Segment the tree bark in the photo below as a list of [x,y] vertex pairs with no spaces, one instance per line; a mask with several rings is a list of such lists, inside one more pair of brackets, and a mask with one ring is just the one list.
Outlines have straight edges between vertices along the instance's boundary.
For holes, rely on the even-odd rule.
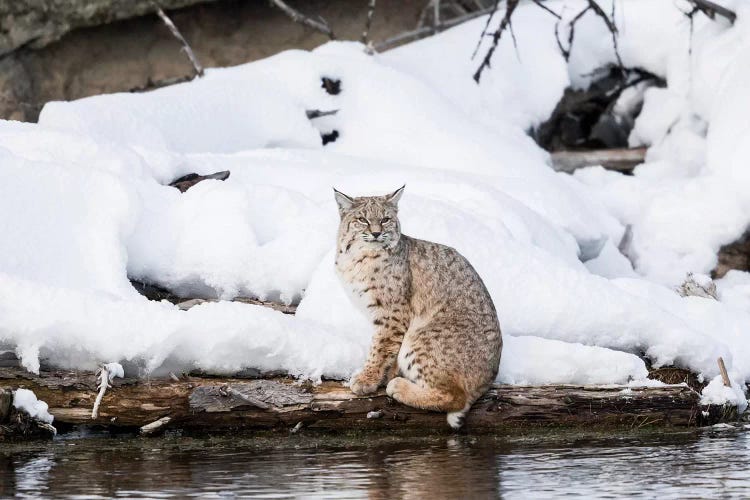
[[[96,377],[91,373],[65,371],[43,372],[39,377],[18,368],[0,368],[0,388],[28,388],[49,404],[56,426],[94,424],[117,428],[143,427],[152,424],[147,430],[174,428],[197,431],[232,431],[242,429],[291,429],[301,422],[303,427],[335,431],[355,429],[370,430],[448,431],[445,414],[420,410],[404,406],[387,397],[382,390],[371,396],[357,397],[339,382],[328,381],[315,385],[284,378],[250,380],[192,377],[178,380],[116,379],[104,397],[96,420],[90,417],[96,394]],[[466,429],[473,432],[498,432],[527,427],[575,427],[592,426],[633,428],[647,426],[688,427],[701,425],[732,417],[725,409],[716,409],[707,416],[702,413],[697,392],[684,385],[625,389],[621,387],[543,386],[536,387],[496,385],[475,404],[466,421]]]

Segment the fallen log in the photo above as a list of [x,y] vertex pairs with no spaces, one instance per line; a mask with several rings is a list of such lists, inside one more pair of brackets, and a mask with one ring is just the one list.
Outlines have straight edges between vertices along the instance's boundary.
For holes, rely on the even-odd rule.
[[[131,279],[130,282],[137,291],[149,299],[157,301],[166,300],[174,304],[178,305],[181,309],[186,310],[197,305],[209,302],[219,302],[219,299],[213,299],[182,297],[176,295],[168,290],[158,286]],[[288,304],[272,301],[266,301],[250,297],[236,297],[230,301],[262,306],[268,307],[286,314],[295,314],[297,306],[296,304]],[[0,367],[3,366],[2,354],[0,354]]]
[[578,169],[590,166],[601,166],[606,169],[627,173],[631,172],[635,167],[645,161],[646,148],[621,148],[617,149],[609,149],[578,151],[558,151],[551,153],[551,158],[553,169],[559,172],[572,173]]
[[[387,397],[383,391],[364,397],[354,395],[340,382],[328,381],[315,385],[286,378],[251,380],[194,377],[157,379],[115,379],[101,402],[98,417],[92,419],[91,412],[96,396],[96,378],[93,373],[66,371],[43,372],[38,376],[17,368],[1,368],[0,373],[0,388],[26,388],[34,391],[38,398],[47,402],[58,426],[99,425],[115,428],[144,428],[143,434],[177,428],[186,431],[233,431],[243,429],[291,429],[297,427],[334,431],[349,430],[395,430],[448,432],[444,414],[406,407]],[[472,432],[499,432],[528,427],[642,427],[646,426],[683,427],[703,425],[732,417],[725,410],[708,412],[700,406],[698,394],[685,385],[639,388],[579,386],[562,385],[538,387],[495,385],[475,404],[466,421],[466,429]]]

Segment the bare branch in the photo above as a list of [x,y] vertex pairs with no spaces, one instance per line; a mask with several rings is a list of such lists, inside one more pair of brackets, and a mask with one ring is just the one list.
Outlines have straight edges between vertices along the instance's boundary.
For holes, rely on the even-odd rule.
[[550,8],[543,4],[541,0],[532,0],[532,2],[555,17],[559,20],[561,19],[561,15],[557,13]]
[[513,27],[512,21],[509,21],[508,25],[508,29],[511,35],[512,40],[516,57],[519,63],[520,62],[521,62],[520,54],[518,50],[518,46],[516,37],[514,32]]
[[613,0],[612,9],[612,19],[610,20],[608,16],[595,0],[588,0],[589,6],[596,15],[601,18],[610,32],[612,37],[613,45],[614,50],[618,65],[621,70],[624,70],[624,65],[620,57],[617,39],[618,35],[618,31],[615,22],[614,15],[615,3]]
[[472,61],[475,58],[478,51],[484,38],[487,34],[487,31],[495,13],[497,12],[500,0],[496,0],[493,6],[489,16],[488,15],[487,21],[483,29],[474,51],[473,52],[471,57]]
[[376,0],[369,0],[366,23],[361,40],[363,44],[368,45],[369,39],[369,34],[371,27],[372,20],[374,13],[376,5]]
[[280,9],[295,22],[299,23],[314,29],[328,36],[332,40],[336,39],[333,31],[325,20],[319,16],[319,20],[313,19],[304,15],[287,4],[282,0],[270,0],[272,4]]
[[[379,43],[374,47],[375,51],[380,52],[386,50],[403,43],[421,39],[436,33],[433,27],[423,27],[411,31],[402,33],[398,35]],[[493,8],[489,8],[471,13],[466,15],[443,22],[438,26],[437,31],[440,32],[462,23],[490,13]]]
[[196,75],[201,77],[205,74],[202,66],[198,60],[190,46],[176,26],[156,2],[152,2],[155,8],[157,14],[170,31],[173,36],[180,42],[184,51],[189,59],[194,69]]
[[427,17],[427,15],[432,5],[433,0],[429,0],[427,4],[422,10],[421,12],[417,23],[416,30],[418,30],[424,27]]
[[490,62],[501,38],[503,31],[509,26],[512,15],[520,0],[507,0],[505,14],[497,29],[492,35],[493,41],[482,62],[473,76],[474,80],[479,83],[481,75],[485,68],[490,67]]

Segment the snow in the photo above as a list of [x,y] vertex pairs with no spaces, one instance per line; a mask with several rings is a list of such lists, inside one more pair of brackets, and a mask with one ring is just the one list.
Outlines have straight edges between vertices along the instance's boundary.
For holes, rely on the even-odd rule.
[[[0,212],[0,254],[0,348],[14,349],[27,369],[38,372],[42,360],[63,367],[94,369],[104,360],[133,363],[146,375],[193,368],[227,374],[247,367],[287,371],[302,378],[347,377],[362,365],[373,329],[348,300],[334,273],[332,256],[338,219],[331,186],[351,195],[382,194],[407,183],[399,212],[405,234],[454,246],[471,261],[484,280],[497,306],[505,344],[498,381],[509,383],[621,384],[646,381],[643,352],[655,366],[678,364],[713,379],[718,373],[716,359],[721,355],[736,382],[750,381],[750,296],[747,273],[732,273],[717,283],[720,300],[678,296],[673,289],[692,271],[696,276],[710,272],[719,246],[738,237],[750,221],[744,165],[750,137],[745,113],[750,70],[738,62],[750,57],[746,9],[734,27],[696,17],[692,60],[685,55],[688,30],[680,1],[633,0],[616,4],[623,61],[666,77],[667,89],[649,89],[630,141],[651,146],[645,163],[630,177],[593,167],[571,176],[552,172],[548,156],[524,132],[548,117],[567,85],[584,85],[595,66],[614,61],[610,34],[596,16],[587,15],[578,26],[570,64],[561,57],[554,38],[554,18],[531,3],[520,6],[514,22],[519,54],[505,38],[479,86],[470,78],[479,61],[469,59],[486,19],[477,19],[441,34],[377,56],[367,56],[358,43],[329,43],[313,51],[288,51],[252,64],[207,71],[205,78],[141,94],[117,94],[46,104],[36,125],[0,121]],[[130,286],[128,277],[164,286],[186,296],[223,299],[182,311],[171,303],[147,301]],[[227,181],[204,180],[183,194],[163,184],[189,172],[206,173],[231,170]],[[299,304],[296,316],[226,300],[247,295]],[[633,228],[632,263],[616,249],[629,224]],[[322,75],[341,80],[342,93],[330,96],[319,87]],[[570,17],[580,10],[581,1],[547,2]],[[305,110],[339,110],[325,119],[307,120]],[[319,133],[339,131],[337,141],[323,147]]]
[[123,366],[119,363],[114,362],[110,362],[103,365],[103,367],[107,373],[108,381],[111,382],[116,378],[124,378],[124,370]]
[[47,424],[52,424],[54,418],[48,411],[49,408],[47,403],[38,399],[33,391],[20,388],[14,391],[13,406],[17,409],[26,412],[31,417]]
[[720,375],[711,380],[701,393],[701,404],[705,405],[718,404],[729,404],[737,406],[739,413],[744,412],[748,405],[748,401],[743,390],[739,389],[740,385],[736,381],[732,381],[732,385],[729,387],[725,386]]

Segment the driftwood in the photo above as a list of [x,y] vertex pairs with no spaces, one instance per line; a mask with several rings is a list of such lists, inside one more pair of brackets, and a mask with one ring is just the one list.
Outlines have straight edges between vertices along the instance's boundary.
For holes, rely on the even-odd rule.
[[646,148],[634,148],[632,149],[607,149],[588,151],[558,151],[551,153],[552,166],[555,170],[560,172],[571,173],[580,168],[591,166],[600,165],[606,169],[622,172],[631,172],[635,166],[639,165],[645,161]]
[[[355,396],[342,383],[329,381],[314,385],[285,378],[249,380],[189,377],[176,381],[172,379],[115,379],[102,401],[97,418],[91,419],[91,409],[96,398],[96,376],[92,373],[65,371],[42,372],[38,377],[19,368],[1,368],[0,373],[0,388],[28,388],[49,405],[57,426],[94,424],[115,428],[142,428],[143,435],[174,428],[190,431],[228,431],[242,429],[291,429],[299,427],[337,431],[354,429],[369,430],[448,431],[444,414],[420,410],[404,406],[387,397],[383,391],[368,397]],[[605,426],[621,427],[668,426],[686,427],[707,424],[732,415],[722,407],[705,413],[700,406],[698,394],[684,384],[650,388],[555,386],[532,387],[496,385],[477,402],[467,418],[466,430],[480,432],[500,432],[518,428],[546,426],[562,427]]]

